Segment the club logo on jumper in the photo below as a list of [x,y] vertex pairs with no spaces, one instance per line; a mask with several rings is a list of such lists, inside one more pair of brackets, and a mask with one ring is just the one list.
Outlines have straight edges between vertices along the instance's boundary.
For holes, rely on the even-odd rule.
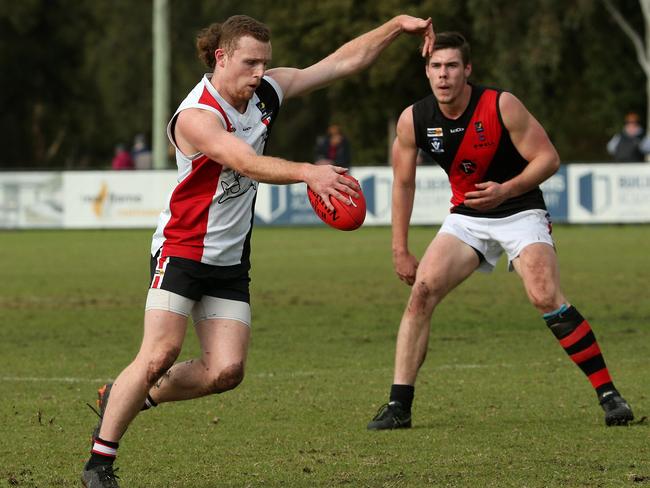
[[485,134],[485,130],[482,121],[478,121],[474,123],[475,130],[477,134],[478,138],[478,142],[472,145],[476,149],[481,149],[496,145],[494,141],[488,141]]
[[460,166],[462,171],[466,174],[469,175],[473,174],[476,170],[477,166],[473,161],[465,159],[460,162]]
[[246,193],[250,188],[256,189],[256,185],[253,181],[237,172],[233,171],[232,174],[233,178],[232,181],[222,181],[221,184],[223,191],[218,200],[219,205],[227,200],[239,197]]
[[430,143],[432,152],[435,153],[444,153],[443,141],[442,138],[431,138]]
[[431,152],[437,153],[441,153],[445,152],[445,148],[442,145],[442,127],[427,127],[427,137],[429,140],[429,144],[431,147]]
[[262,114],[261,117],[261,121],[264,125],[268,126],[270,124],[272,116],[272,110],[268,109],[266,105],[263,101],[261,101],[256,104],[256,107],[260,110]]
[[478,136],[480,142],[485,142],[486,138],[485,139],[484,128],[482,122],[483,121],[478,121],[474,123],[475,129]]

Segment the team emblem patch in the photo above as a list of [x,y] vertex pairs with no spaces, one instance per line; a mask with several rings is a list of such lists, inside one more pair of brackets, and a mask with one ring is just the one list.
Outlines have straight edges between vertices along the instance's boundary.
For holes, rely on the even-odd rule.
[[476,163],[470,160],[465,159],[461,161],[460,166],[462,170],[465,174],[470,175],[474,173],[476,171],[477,167]]
[[260,110],[262,114],[261,117],[261,121],[264,125],[268,126],[270,124],[272,117],[272,111],[267,109],[266,104],[262,101],[261,101],[256,104],[256,107]]
[[478,121],[474,123],[475,129],[477,133],[479,141],[481,142],[485,142],[486,138],[484,132],[484,128],[482,122],[483,121]]
[[432,152],[437,153],[444,153],[443,141],[442,138],[431,138],[430,143]]
[[218,203],[220,204],[230,199],[237,198],[243,195],[251,189],[256,190],[257,187],[253,181],[237,172],[233,171],[231,180],[225,172],[224,179],[221,183],[222,187],[222,192],[218,199]]

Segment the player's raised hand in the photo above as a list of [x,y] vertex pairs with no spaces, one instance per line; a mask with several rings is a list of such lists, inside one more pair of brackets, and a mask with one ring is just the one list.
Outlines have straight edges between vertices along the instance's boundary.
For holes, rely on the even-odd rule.
[[423,36],[423,42],[421,54],[422,54],[423,58],[432,54],[435,40],[435,34],[433,30],[431,18],[423,19],[406,15],[401,15],[399,18],[400,24],[404,32]]

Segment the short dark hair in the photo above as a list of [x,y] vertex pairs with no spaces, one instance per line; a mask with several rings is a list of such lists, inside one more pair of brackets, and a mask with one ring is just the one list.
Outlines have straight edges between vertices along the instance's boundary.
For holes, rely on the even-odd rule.
[[217,48],[223,48],[229,55],[236,49],[237,43],[241,37],[249,36],[261,42],[270,42],[270,29],[264,24],[248,16],[242,15],[236,15],[229,17],[224,23],[214,23],[199,32],[196,44],[199,58],[211,69],[214,69],[216,62],[214,54]]
[[471,54],[470,45],[463,35],[457,32],[442,32],[436,34],[435,42],[433,47],[433,51],[445,49],[457,49],[460,51],[463,63],[466,67],[471,61]]

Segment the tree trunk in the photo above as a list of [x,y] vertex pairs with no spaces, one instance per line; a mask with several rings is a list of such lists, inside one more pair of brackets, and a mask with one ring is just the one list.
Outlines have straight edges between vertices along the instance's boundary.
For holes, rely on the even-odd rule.
[[[394,116],[390,116],[388,120],[387,129],[387,141],[388,145],[387,158],[387,164],[392,167],[392,148],[396,135],[396,120]],[[648,88],[650,91],[650,84]]]
[[[640,0],[644,18],[645,34],[645,55],[646,60],[650,60],[650,0]],[[645,125],[646,131],[650,130],[650,74],[646,71],[646,123]],[[650,158],[650,154],[646,156]]]

